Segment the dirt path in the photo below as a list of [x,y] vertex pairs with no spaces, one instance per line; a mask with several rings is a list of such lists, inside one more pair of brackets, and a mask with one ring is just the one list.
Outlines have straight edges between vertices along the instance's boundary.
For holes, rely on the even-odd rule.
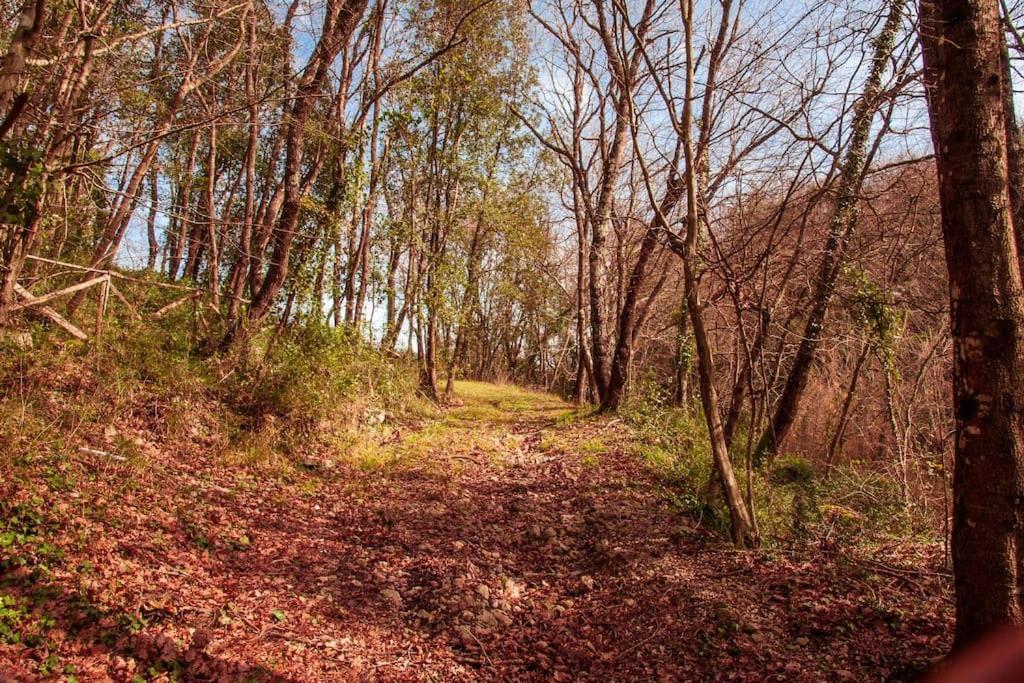
[[32,605],[54,621],[41,645],[0,645],[0,670],[13,680],[35,680],[51,653],[60,667],[73,666],[78,680],[275,680],[308,681],[389,680],[858,680],[911,678],[947,647],[946,581],[923,572],[867,572],[865,566],[816,552],[736,553],[718,537],[669,509],[639,458],[629,453],[622,425],[611,419],[579,419],[558,399],[492,385],[462,384],[459,406],[437,419],[399,428],[364,446],[361,467],[317,470],[289,480],[269,482],[223,466],[209,479],[212,462],[166,459],[158,473],[111,496],[108,488],[123,472],[109,462],[81,494],[83,501],[67,503],[59,535],[66,543],[64,562],[47,573],[4,578],[9,590],[48,592]]

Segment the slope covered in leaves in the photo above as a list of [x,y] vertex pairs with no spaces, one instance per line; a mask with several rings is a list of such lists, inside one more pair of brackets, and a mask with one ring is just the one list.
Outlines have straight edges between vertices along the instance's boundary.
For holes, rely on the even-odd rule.
[[636,454],[624,422],[580,414],[556,398],[503,386],[461,382],[455,406],[439,414],[385,420],[343,454],[284,466],[225,458],[203,438],[201,419],[191,426],[191,447],[175,446],[138,414],[110,414],[106,431],[85,438],[68,429],[64,459],[3,464],[3,530],[0,540],[0,678],[7,680],[577,680],[663,679],[814,680],[911,679],[947,649],[950,629],[949,585],[933,552],[877,548],[872,555],[811,547],[736,553],[720,536],[673,510],[659,480]]

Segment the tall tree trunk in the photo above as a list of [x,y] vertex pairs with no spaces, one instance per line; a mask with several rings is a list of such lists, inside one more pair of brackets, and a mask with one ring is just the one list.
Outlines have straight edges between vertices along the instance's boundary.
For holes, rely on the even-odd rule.
[[627,131],[629,103],[625,95],[621,93],[616,115],[622,123],[617,123],[601,188],[601,192],[591,227],[591,242],[588,256],[591,336],[591,356],[594,373],[595,385],[603,402],[609,384],[609,357],[606,338],[605,311],[606,288],[609,284],[605,260],[606,233],[611,220],[615,184],[624,154]]
[[[415,326],[415,293],[418,253],[416,236],[416,175],[410,177],[408,199],[405,209],[407,213],[408,243],[406,250],[406,274],[402,297],[402,306],[393,320],[389,313],[389,321],[381,345],[382,349],[389,352],[394,350],[406,317],[411,318],[409,329],[410,336]],[[395,271],[397,269],[401,253],[401,237],[395,237],[392,255]],[[394,307],[397,291],[388,295],[389,307]],[[389,276],[394,274],[394,270],[389,270]],[[410,342],[409,349],[413,347]]]
[[[209,252],[208,279],[212,305],[218,308],[220,296],[220,276],[219,272],[221,253],[221,246],[219,240],[219,223],[216,215],[217,211],[215,193],[219,173],[217,153],[217,124],[210,125],[207,189],[206,187],[207,225],[206,245]],[[225,204],[225,212],[229,211],[231,203],[230,198]]]
[[148,271],[155,271],[159,252],[159,242],[156,229],[156,221],[159,207],[158,174],[158,169],[154,166],[150,171],[150,205],[147,220],[147,238],[148,242],[147,267]]
[[956,599],[956,647],[962,647],[1003,624],[1024,625],[1024,337],[1024,289],[1012,207],[1010,183],[1008,101],[1011,89],[1002,59],[1004,38],[996,0],[921,0],[921,39],[939,184],[943,235],[949,280],[954,353],[953,391],[955,422],[953,541]]
[[7,52],[0,61],[0,113],[3,117],[2,130],[6,132],[12,128],[16,119],[24,110],[27,98],[24,93],[17,94],[18,87],[27,65],[28,57],[40,35],[46,17],[46,0],[27,0],[23,5],[17,28],[11,38]]
[[389,254],[386,270],[384,287],[386,316],[384,331],[381,346],[382,350],[389,352],[393,350],[393,344],[396,336],[392,332],[399,325],[398,307],[397,302],[398,298],[397,287],[397,274],[400,263],[401,253],[401,242],[397,236],[390,239]]
[[686,304],[685,291],[677,313],[676,330],[676,348],[673,363],[675,371],[673,386],[672,403],[678,407],[686,407],[689,402],[689,379],[692,368],[692,353],[689,328],[689,321]]
[[587,322],[587,305],[588,281],[587,265],[588,259],[587,224],[583,202],[578,184],[574,181],[573,186],[573,203],[576,226],[577,250],[576,309],[577,365],[573,397],[576,404],[583,404],[594,389],[594,373],[590,350],[586,334]]
[[200,131],[197,130],[193,135],[186,164],[182,171],[178,189],[176,205],[172,207],[172,226],[170,231],[173,236],[173,242],[167,267],[167,274],[172,280],[178,277],[184,255],[187,238],[191,230],[191,192],[197,153],[200,141]]
[[239,238],[239,252],[236,257],[229,280],[228,320],[237,318],[242,301],[251,256],[255,209],[256,177],[256,165],[259,146],[260,120],[260,107],[256,95],[257,75],[256,22],[253,14],[247,24],[246,96],[249,101],[248,114],[249,135],[245,158],[245,198],[241,234]]
[[848,426],[852,405],[855,398],[859,379],[862,369],[871,349],[871,342],[865,342],[858,356],[853,369],[849,385],[827,453],[825,463],[827,476],[831,474],[833,468],[836,455],[842,448],[846,430]]
[[427,273],[427,289],[426,332],[422,356],[423,360],[421,380],[421,388],[431,400],[439,401],[440,397],[437,384],[437,348],[438,338],[437,311],[438,307],[428,302],[433,298],[434,282],[433,268]]
[[732,540],[739,547],[757,547],[759,538],[752,511],[744,499],[733,469],[725,439],[714,381],[714,365],[713,354],[698,290],[697,263],[698,200],[697,195],[698,182],[693,143],[691,137],[693,121],[692,111],[694,72],[694,61],[692,44],[694,0],[685,0],[684,22],[686,57],[686,92],[682,122],[683,145],[685,161],[686,217],[685,249],[683,259],[687,311],[692,325],[698,363],[697,367],[702,404],[712,449],[712,455],[730,514]]

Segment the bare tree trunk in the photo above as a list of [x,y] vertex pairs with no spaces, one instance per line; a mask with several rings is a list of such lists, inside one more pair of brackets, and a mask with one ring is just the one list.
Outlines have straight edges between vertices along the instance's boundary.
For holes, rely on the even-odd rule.
[[675,376],[673,384],[673,390],[672,403],[678,407],[687,407],[689,399],[689,379],[692,368],[692,361],[690,344],[689,321],[686,305],[686,297],[685,292],[677,313],[678,318],[676,322],[676,350],[674,360]]
[[853,402],[855,397],[861,371],[870,352],[871,346],[870,342],[865,342],[858,356],[853,369],[850,383],[840,413],[836,427],[829,445],[826,457],[826,475],[830,474],[833,468],[835,456],[842,448]]
[[256,175],[257,154],[259,146],[259,123],[260,107],[256,97],[256,82],[257,60],[255,15],[247,23],[248,39],[246,69],[246,96],[249,100],[248,115],[249,135],[245,158],[245,202],[241,233],[239,239],[239,252],[235,260],[229,282],[228,321],[237,318],[241,304],[251,257],[255,209]]
[[1011,91],[1003,61],[1004,39],[997,2],[980,0],[922,0],[921,40],[939,182],[943,235],[949,280],[954,352],[953,388],[955,424],[953,539],[957,621],[955,647],[962,647],[1002,625],[1024,625],[1024,337],[1024,289],[1011,198],[1007,102]]
[[759,537],[751,511],[744,499],[733,469],[725,439],[713,374],[714,366],[713,355],[698,291],[698,282],[696,273],[698,217],[697,179],[693,146],[691,137],[694,66],[692,42],[693,24],[693,0],[685,0],[684,22],[687,72],[686,91],[682,124],[687,204],[685,250],[683,261],[686,290],[686,304],[692,326],[698,361],[698,374],[702,404],[712,449],[712,454],[730,514],[732,539],[739,547],[756,547],[759,543]]
[[[609,278],[605,264],[607,231],[612,222],[616,184],[625,159],[633,113],[631,84],[636,74],[641,55],[637,49],[627,61],[623,60],[603,7],[603,0],[596,0],[599,31],[610,69],[615,76],[616,88],[614,95],[614,118],[613,131],[601,174],[597,200],[591,225],[591,243],[588,258],[589,274],[591,339],[591,358],[597,392],[603,407],[610,382],[611,364],[607,342],[605,316],[606,294]],[[648,1],[638,34],[644,35],[652,7]]]
[[0,112],[3,116],[2,130],[6,132],[12,128],[16,119],[23,112],[27,97],[23,94],[15,94],[27,63],[28,56],[39,37],[46,15],[46,0],[27,0],[23,5],[17,28],[10,40],[7,52],[0,62]]
[[901,489],[904,505],[908,505],[910,501],[909,480],[909,465],[904,441],[900,434],[900,430],[895,405],[896,398],[893,377],[895,371],[890,360],[882,356],[882,362],[884,395],[887,419],[893,441],[893,450],[895,457],[895,468]]
[[196,131],[192,139],[186,164],[182,170],[177,197],[176,205],[172,207],[173,217],[172,227],[173,245],[167,267],[167,274],[172,279],[177,279],[184,255],[187,238],[191,230],[191,194],[193,177],[200,139],[200,132]]
[[586,335],[586,316],[585,312],[586,300],[585,261],[585,251],[582,247],[584,239],[581,234],[578,241],[576,295],[576,313],[575,317],[577,353],[575,379],[573,391],[573,399],[578,404],[582,404],[586,399],[588,379],[588,362],[589,356]]
[[587,321],[588,283],[587,263],[588,259],[587,225],[583,203],[578,184],[573,181],[573,205],[576,222],[577,252],[576,303],[576,316],[577,364],[573,398],[578,405],[586,402],[588,396],[594,389],[594,373],[590,350],[586,334]]
[[[415,212],[416,192],[416,179],[414,174],[409,183],[409,198],[406,208],[409,233],[409,242],[406,252],[406,274],[403,292],[403,304],[394,320],[389,319],[389,323],[381,344],[382,349],[393,352],[406,317],[410,318],[410,335],[414,327],[416,308],[414,304],[418,254],[415,236],[416,216]],[[400,240],[396,236],[393,254],[396,270],[400,256]],[[394,307],[394,299],[397,293],[389,294],[389,306]]]
[[385,304],[386,316],[384,332],[382,339],[382,349],[388,351],[392,350],[383,342],[391,338],[391,331],[395,328],[398,321],[397,288],[397,272],[400,264],[401,252],[401,243],[397,237],[391,237],[388,260],[386,270],[384,291],[386,300]]
[[159,198],[158,185],[158,170],[154,166],[150,172],[150,205],[147,220],[147,232],[148,248],[147,269],[150,271],[155,271],[160,247],[156,229],[156,222],[158,211]]
[[[423,366],[421,380],[421,387],[430,399],[438,402],[440,398],[437,383],[437,345],[438,341],[437,318],[437,307],[428,303],[426,317],[426,332],[423,351]],[[426,285],[428,291],[427,298],[430,299],[432,295],[430,293],[434,287],[433,268],[428,272]]]

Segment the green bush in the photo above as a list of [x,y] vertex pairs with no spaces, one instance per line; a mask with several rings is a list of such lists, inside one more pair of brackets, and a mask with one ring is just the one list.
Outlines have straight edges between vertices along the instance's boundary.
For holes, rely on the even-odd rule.
[[705,491],[712,469],[712,456],[706,424],[698,406],[679,407],[671,405],[669,393],[657,384],[649,382],[638,382],[630,398],[618,412],[631,429],[635,444],[635,451],[666,486],[671,503],[683,512],[700,518],[714,527],[726,528],[729,516],[715,501],[706,500]]
[[858,468],[853,465],[846,465],[834,469],[830,477],[823,482],[821,496],[830,506],[835,516],[842,517],[841,524],[850,529],[850,535],[868,540],[870,536],[900,534],[905,534],[911,526],[911,515],[906,506],[899,482],[884,473]]
[[[794,455],[782,455],[767,470],[755,470],[751,484],[759,528],[765,543],[807,543],[827,538],[834,543],[866,543],[880,537],[906,533],[911,526],[910,514],[905,507],[898,483],[887,475],[851,465],[835,469],[829,477],[823,477],[810,460]],[[718,494],[707,500],[706,486],[713,466],[706,423],[700,406],[674,407],[666,390],[652,382],[639,382],[619,414],[632,430],[636,454],[644,460],[667,489],[667,496],[674,506],[724,531],[728,525],[728,515]],[[741,454],[733,453],[733,464],[742,491],[747,491],[747,474]],[[733,442],[738,448],[746,443],[741,422]]]
[[[159,436],[164,447],[175,449],[177,440],[214,449],[260,450],[273,460],[307,445],[342,449],[347,437],[366,426],[372,426],[406,410],[415,402],[416,374],[406,361],[380,353],[356,331],[314,323],[257,332],[242,359],[220,355],[216,342],[221,324],[217,313],[186,303],[157,318],[152,313],[181,297],[181,292],[127,282],[118,284],[136,311],[112,300],[99,345],[69,339],[63,331],[40,325],[29,328],[34,348],[25,349],[5,337],[0,339],[0,444],[10,464],[57,456],[65,448],[76,448],[78,443],[61,444],[72,425],[74,434],[95,444],[113,440],[118,454],[132,456],[138,446],[114,424],[123,420],[136,430]],[[92,320],[95,303],[88,297],[76,316],[78,322]]]
[[809,540],[814,534],[820,521],[819,492],[815,471],[811,463],[799,456],[785,455],[776,459],[767,477],[758,477],[754,483],[754,495],[762,536],[769,542],[796,542]]
[[353,406],[391,411],[399,410],[415,391],[415,376],[404,363],[383,355],[351,330],[318,324],[313,324],[285,332],[274,340],[257,340],[252,358],[233,384],[233,394],[240,398],[239,406],[254,414],[271,414],[281,418],[310,423],[350,414]]
[[788,455],[777,459],[772,468],[771,476],[774,483],[778,485],[796,484],[811,485],[814,479],[814,469],[810,462],[798,456]]

